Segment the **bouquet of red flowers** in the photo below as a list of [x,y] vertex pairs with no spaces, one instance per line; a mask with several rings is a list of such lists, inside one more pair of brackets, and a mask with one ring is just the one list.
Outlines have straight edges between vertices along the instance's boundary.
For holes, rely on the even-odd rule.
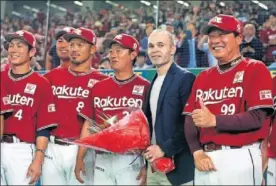
[[[97,150],[109,152],[122,154],[130,152],[136,152],[141,154],[150,144],[150,134],[147,119],[141,109],[132,109],[129,115],[124,117],[115,124],[103,129],[95,122],[91,122],[89,129],[90,131],[94,131],[90,135],[82,139],[76,140],[71,143],[87,147]],[[163,157],[158,159],[152,163],[152,167],[157,171],[165,173],[172,171],[175,167],[172,159]]]

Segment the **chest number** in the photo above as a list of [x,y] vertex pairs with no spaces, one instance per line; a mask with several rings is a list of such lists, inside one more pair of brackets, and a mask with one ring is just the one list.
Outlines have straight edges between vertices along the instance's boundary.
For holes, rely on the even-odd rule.
[[22,109],[19,109],[14,116],[15,117],[19,120],[21,120],[22,119],[23,111]]
[[221,113],[225,115],[233,115],[235,112],[235,104],[229,104],[231,105],[223,104],[221,108]]
[[80,101],[79,103],[78,101],[77,109],[76,107],[77,112],[80,112],[81,109],[84,108],[84,102]]

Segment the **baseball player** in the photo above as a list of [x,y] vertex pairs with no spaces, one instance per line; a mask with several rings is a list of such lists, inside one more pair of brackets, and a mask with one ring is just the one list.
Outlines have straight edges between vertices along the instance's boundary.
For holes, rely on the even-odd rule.
[[[46,153],[47,157],[43,167],[42,179],[42,184],[49,185],[55,184],[60,185],[73,185],[80,184],[76,179],[74,175],[74,171],[77,152],[78,147],[76,145],[72,145],[58,140],[66,138],[71,139],[78,139],[81,132],[81,127],[84,121],[78,117],[78,112],[86,105],[84,105],[91,93],[90,89],[99,81],[108,77],[101,73],[91,67],[91,58],[96,50],[96,36],[92,30],[84,28],[79,28],[62,36],[69,42],[72,65],[67,68],[56,68],[45,74],[45,77],[50,81],[56,101],[56,106],[57,110],[59,127],[51,132],[50,141]],[[90,162],[92,161],[92,157],[88,157],[91,159]]]
[[5,89],[7,90],[9,99],[13,109],[13,114],[5,120],[4,131],[1,144],[1,184],[14,185],[23,185],[34,184],[39,178],[41,174],[41,169],[44,159],[45,150],[47,147],[50,129],[56,127],[57,123],[55,119],[55,105],[51,87],[49,81],[38,73],[30,69],[30,59],[35,55],[36,51],[35,47],[36,41],[33,34],[24,30],[20,30],[16,32],[6,35],[5,38],[8,43],[7,47],[8,53],[8,59],[11,65],[11,69],[7,71],[1,72],[1,82],[5,82]]
[[263,62],[247,58],[241,57],[239,46],[242,41],[242,25],[235,17],[221,14],[210,20],[207,26],[202,29],[202,33],[208,36],[208,43],[210,51],[218,61],[218,66],[206,69],[198,75],[193,86],[192,91],[184,111],[186,115],[185,128],[185,133],[190,149],[193,154],[195,162],[195,185],[260,185],[262,181],[262,162],[260,146],[261,141],[265,138],[269,125],[269,121],[265,118],[273,113],[272,88],[272,79],[270,73]]
[[[99,124],[106,122],[111,125],[115,123],[124,116],[130,114],[125,107],[131,107],[142,108],[149,85],[148,81],[133,73],[133,66],[139,51],[139,42],[133,37],[126,34],[120,34],[115,37],[111,43],[109,55],[111,63],[111,66],[115,73],[115,76],[102,81],[95,85],[92,90],[92,95],[90,98],[90,105],[86,104],[79,114],[86,120],[82,129],[81,138],[89,135],[87,129],[91,119],[95,121]],[[146,178],[146,169],[142,158],[138,159],[131,164],[131,163],[137,156],[137,154],[131,154],[121,155],[96,151],[95,167],[94,174],[94,185],[132,185],[145,184]],[[83,169],[84,164],[82,160],[85,152],[85,148],[79,146],[76,169],[76,176],[78,180],[82,180],[80,173]]]
[[60,60],[60,66],[59,64],[58,68],[68,68],[72,63],[70,57],[69,47],[69,43],[63,36],[66,34],[73,32],[74,28],[72,27],[64,27],[63,29],[57,32],[55,36],[56,40],[56,52]]

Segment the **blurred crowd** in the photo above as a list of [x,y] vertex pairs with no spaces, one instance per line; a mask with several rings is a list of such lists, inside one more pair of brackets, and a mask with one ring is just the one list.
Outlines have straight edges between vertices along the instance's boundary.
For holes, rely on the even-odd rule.
[[[241,47],[241,51],[244,56],[256,59],[261,60],[268,66],[274,66],[276,51],[276,2],[272,1],[268,5],[268,11],[262,8],[256,4],[250,1],[239,1],[225,2],[224,5],[210,1],[202,1],[199,6],[183,6],[174,1],[161,1],[159,11],[158,27],[166,29],[175,35],[175,43],[177,47],[177,52],[175,56],[175,62],[181,66],[190,68],[203,67],[208,67],[216,65],[216,60],[208,50],[207,38],[200,34],[200,30],[211,18],[220,13],[232,15],[236,16],[244,25],[243,33],[244,37],[244,41]],[[65,26],[80,27],[86,27],[94,30],[98,37],[97,44],[98,53],[94,56],[93,63],[93,67],[98,68],[110,68],[108,58],[108,50],[107,41],[119,33],[127,33],[133,35],[140,43],[141,52],[135,68],[140,69],[152,68],[151,62],[147,56],[147,40],[148,36],[156,27],[155,15],[157,13],[155,9],[150,9],[141,5],[139,8],[125,11],[116,8],[104,9],[100,11],[94,11],[87,7],[83,13],[77,12],[69,11],[63,16],[58,16],[52,11],[50,15],[47,41],[47,45],[45,48],[46,24],[46,13],[41,10],[36,14],[35,18],[25,15],[21,17],[15,16],[5,16],[4,20],[1,20],[1,45],[2,47],[4,42],[3,35],[20,29],[24,29],[35,33],[38,41],[39,41],[37,46],[38,52],[32,66],[37,70],[50,70],[45,67],[46,52],[49,55],[55,55],[50,51],[55,49],[55,34]],[[7,62],[7,52],[1,47],[1,66]],[[51,56],[57,61],[52,61],[51,69],[60,64],[56,56]]]

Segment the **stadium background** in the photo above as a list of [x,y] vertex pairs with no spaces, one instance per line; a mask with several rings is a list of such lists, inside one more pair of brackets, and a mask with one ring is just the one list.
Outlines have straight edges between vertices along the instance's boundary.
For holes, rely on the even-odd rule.
[[[105,73],[112,74],[112,70],[107,66],[102,65],[108,56],[108,49],[105,44],[107,40],[119,33],[127,33],[135,36],[141,43],[139,65],[135,66],[135,71],[151,81],[155,72],[147,55],[147,37],[154,28],[159,28],[166,29],[174,34],[177,47],[177,52],[175,56],[175,62],[181,66],[189,69],[196,74],[205,68],[215,65],[215,61],[209,56],[208,51],[203,49],[206,42],[203,37],[199,32],[202,27],[207,24],[209,19],[220,13],[234,15],[245,25],[249,23],[253,24],[256,31],[250,34],[250,30],[245,32],[244,36],[248,38],[241,47],[242,54],[263,61],[270,70],[272,75],[276,75],[276,34],[270,34],[271,27],[275,28],[276,16],[276,1],[258,1],[254,0],[232,1],[189,1],[173,0],[163,1],[159,0],[149,1],[110,1],[106,0],[90,1],[80,1],[34,0],[30,1],[1,1],[1,71],[8,67],[7,52],[3,47],[5,34],[21,29],[25,29],[34,33],[38,41],[36,58],[32,59],[32,68],[43,73],[50,69],[47,66],[47,54],[52,55],[53,59],[51,62],[53,68],[59,65],[59,60],[55,53],[50,53],[50,51],[55,45],[55,34],[61,29],[66,26],[71,26],[76,28],[82,26],[88,28],[93,29],[98,38],[97,47],[98,51],[93,58],[92,67],[102,69]],[[253,47],[253,52],[249,50],[247,50]],[[268,40],[272,38],[272,43]]]

